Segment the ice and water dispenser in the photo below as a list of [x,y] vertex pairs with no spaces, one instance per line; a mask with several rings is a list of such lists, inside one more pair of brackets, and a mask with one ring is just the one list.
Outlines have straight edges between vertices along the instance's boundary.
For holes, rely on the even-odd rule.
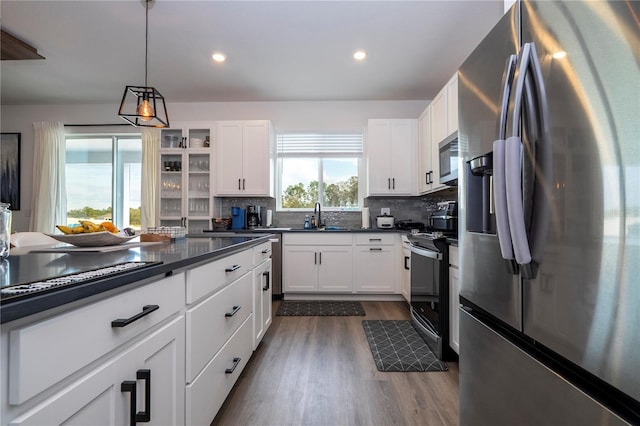
[[466,223],[467,231],[481,233],[496,234],[496,228],[495,215],[493,205],[493,156],[491,152],[472,159],[465,164],[465,177],[467,182],[465,195],[467,203],[466,216]]

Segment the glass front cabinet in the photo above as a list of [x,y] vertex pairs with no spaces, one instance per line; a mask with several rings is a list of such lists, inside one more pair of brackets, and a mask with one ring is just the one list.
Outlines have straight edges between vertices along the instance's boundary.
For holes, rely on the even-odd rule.
[[213,208],[213,178],[212,138],[215,133],[212,123],[199,124],[193,123],[186,125],[161,130],[161,135],[159,157],[159,191],[157,213],[157,225],[162,226],[185,226],[188,233],[197,233],[210,228]]

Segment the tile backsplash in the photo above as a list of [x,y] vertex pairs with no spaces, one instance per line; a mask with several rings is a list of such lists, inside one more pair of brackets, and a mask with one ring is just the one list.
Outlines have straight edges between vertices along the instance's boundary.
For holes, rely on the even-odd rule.
[[[426,223],[430,214],[435,210],[438,202],[457,200],[457,188],[449,188],[433,194],[411,197],[369,197],[364,200],[365,206],[369,207],[371,220],[370,229],[376,229],[376,216],[380,215],[380,208],[389,208],[396,221],[403,220]],[[303,228],[304,218],[307,212],[276,212],[275,198],[264,197],[246,198],[215,197],[214,217],[231,217],[231,207],[240,207],[245,209],[250,205],[257,205],[262,207],[263,222],[266,217],[266,210],[270,208],[273,212],[273,227],[282,227]],[[347,228],[361,228],[361,212],[343,211],[322,211],[322,221],[329,226],[337,226]]]

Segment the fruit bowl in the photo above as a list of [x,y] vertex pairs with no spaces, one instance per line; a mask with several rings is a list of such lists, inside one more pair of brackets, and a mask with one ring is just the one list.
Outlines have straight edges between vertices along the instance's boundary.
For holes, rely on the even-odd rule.
[[109,246],[121,244],[137,237],[137,235],[129,236],[114,234],[107,231],[103,231],[99,232],[85,233],[64,235],[58,234],[46,234],[58,241],[74,245],[80,247],[90,247]]

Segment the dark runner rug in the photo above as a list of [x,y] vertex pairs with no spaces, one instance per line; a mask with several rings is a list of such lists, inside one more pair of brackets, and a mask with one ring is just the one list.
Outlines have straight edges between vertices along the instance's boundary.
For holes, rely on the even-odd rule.
[[448,370],[447,364],[437,359],[435,355],[416,331],[410,321],[406,320],[363,320],[362,323],[377,369],[384,372],[411,372],[444,371]]
[[282,301],[276,313],[277,316],[364,316],[365,312],[360,302],[354,301]]

